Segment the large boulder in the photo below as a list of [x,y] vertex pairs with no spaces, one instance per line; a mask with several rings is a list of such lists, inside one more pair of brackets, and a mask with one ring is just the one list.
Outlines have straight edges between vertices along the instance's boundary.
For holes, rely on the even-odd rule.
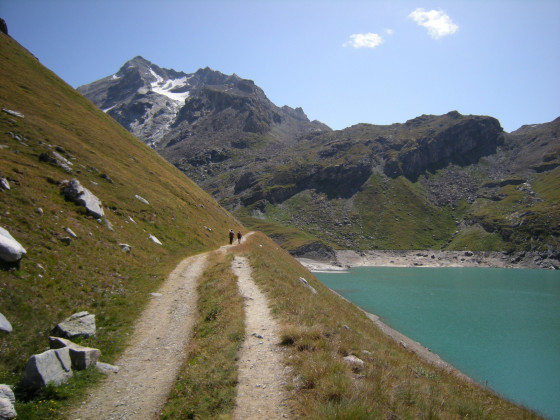
[[27,388],[38,389],[51,383],[55,385],[60,385],[68,381],[72,376],[71,361],[69,353],[69,349],[65,347],[60,349],[49,350],[31,357],[26,365],[21,385]]
[[12,263],[20,261],[26,253],[25,249],[18,241],[14,239],[6,229],[0,227],[0,259],[5,262]]
[[73,178],[72,180],[63,182],[62,187],[62,191],[67,199],[85,207],[88,212],[95,217],[101,219],[104,215],[104,213],[101,201],[90,191],[81,185],[79,181]]
[[8,333],[12,332],[12,327],[10,323],[5,317],[4,315],[0,313],[0,331],[3,331]]
[[93,348],[82,346],[72,342],[73,341],[58,337],[49,337],[50,349],[57,349],[66,347],[69,349],[69,353],[73,370],[83,370],[96,364],[100,356],[100,350]]
[[52,335],[67,338],[72,338],[81,336],[84,337],[94,336],[96,332],[95,320],[95,316],[86,311],[82,311],[74,314],[69,317],[55,327],[52,332]]

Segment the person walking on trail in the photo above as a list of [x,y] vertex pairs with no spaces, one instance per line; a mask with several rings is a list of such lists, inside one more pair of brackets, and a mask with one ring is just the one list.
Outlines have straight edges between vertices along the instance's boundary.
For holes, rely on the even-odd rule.
[[242,235],[240,231],[239,230],[237,234],[238,244],[240,244],[241,243]]
[[235,236],[234,231],[230,229],[229,231],[229,235],[230,245],[233,244],[234,236]]

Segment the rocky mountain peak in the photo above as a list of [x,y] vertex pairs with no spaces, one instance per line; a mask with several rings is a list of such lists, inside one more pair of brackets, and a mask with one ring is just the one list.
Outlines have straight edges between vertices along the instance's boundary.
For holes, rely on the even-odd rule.
[[224,131],[228,131],[235,144],[242,144],[235,138],[248,133],[263,135],[273,131],[282,143],[294,142],[299,135],[314,130],[330,130],[326,125],[316,122],[310,122],[301,108],[295,110],[288,107],[279,108],[268,99],[263,90],[252,81],[235,75],[227,75],[207,67],[190,74],[160,67],[138,55],[127,62],[113,75],[77,89],[139,138],[154,147],[165,148],[187,140],[194,140],[195,134],[201,131],[202,140],[197,140],[204,148],[213,149],[221,140]]

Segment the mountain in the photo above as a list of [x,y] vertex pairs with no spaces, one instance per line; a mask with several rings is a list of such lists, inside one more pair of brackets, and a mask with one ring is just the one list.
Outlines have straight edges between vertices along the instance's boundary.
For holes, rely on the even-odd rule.
[[[135,135],[150,145],[163,149],[171,147],[175,150],[182,150],[177,144],[184,141],[196,145],[198,138],[219,134],[220,140],[215,140],[217,145],[229,144],[234,136],[238,147],[243,149],[243,143],[251,141],[252,136],[268,133],[273,129],[279,133],[289,133],[293,137],[309,131],[331,130],[320,122],[310,122],[301,108],[293,109],[286,106],[279,108],[269,101],[262,90],[249,80],[242,79],[236,75],[228,76],[207,67],[190,74],[162,68],[141,57],[136,57],[123,65],[117,73],[95,82],[76,89]],[[279,138],[286,141],[286,135]]]
[[489,116],[463,115],[456,111],[441,115],[423,115],[405,122],[382,126],[363,123],[336,132],[316,121],[309,121],[300,108],[276,107],[252,81],[213,71],[207,68],[190,75],[160,68],[144,59],[137,57],[124,65],[117,74],[77,89],[180,169],[248,225],[264,230],[296,256],[310,254],[333,258],[332,248],[359,249],[417,249],[434,248],[538,253],[526,257],[558,260],[560,234],[557,190],[560,158],[559,121],[523,127],[512,133],[504,132],[498,120]]

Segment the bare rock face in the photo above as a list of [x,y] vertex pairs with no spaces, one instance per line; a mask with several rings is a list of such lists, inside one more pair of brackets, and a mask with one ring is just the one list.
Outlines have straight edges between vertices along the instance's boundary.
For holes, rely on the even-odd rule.
[[415,124],[428,126],[438,120],[447,125],[444,129],[434,130],[422,136],[415,142],[404,147],[397,153],[389,153],[384,172],[391,177],[396,177],[403,175],[410,179],[415,180],[427,170],[433,170],[442,168],[452,163],[460,165],[465,165],[476,163],[481,157],[490,155],[494,153],[503,140],[502,136],[503,130],[498,120],[490,117],[472,116],[464,117],[454,111],[442,117],[426,116],[419,117],[406,123],[411,127]]
[[38,389],[45,386],[50,383],[57,385],[67,382],[72,376],[71,361],[68,348],[60,348],[62,349],[49,350],[40,354],[34,355],[30,358],[26,366],[22,382],[22,386],[34,389]]

